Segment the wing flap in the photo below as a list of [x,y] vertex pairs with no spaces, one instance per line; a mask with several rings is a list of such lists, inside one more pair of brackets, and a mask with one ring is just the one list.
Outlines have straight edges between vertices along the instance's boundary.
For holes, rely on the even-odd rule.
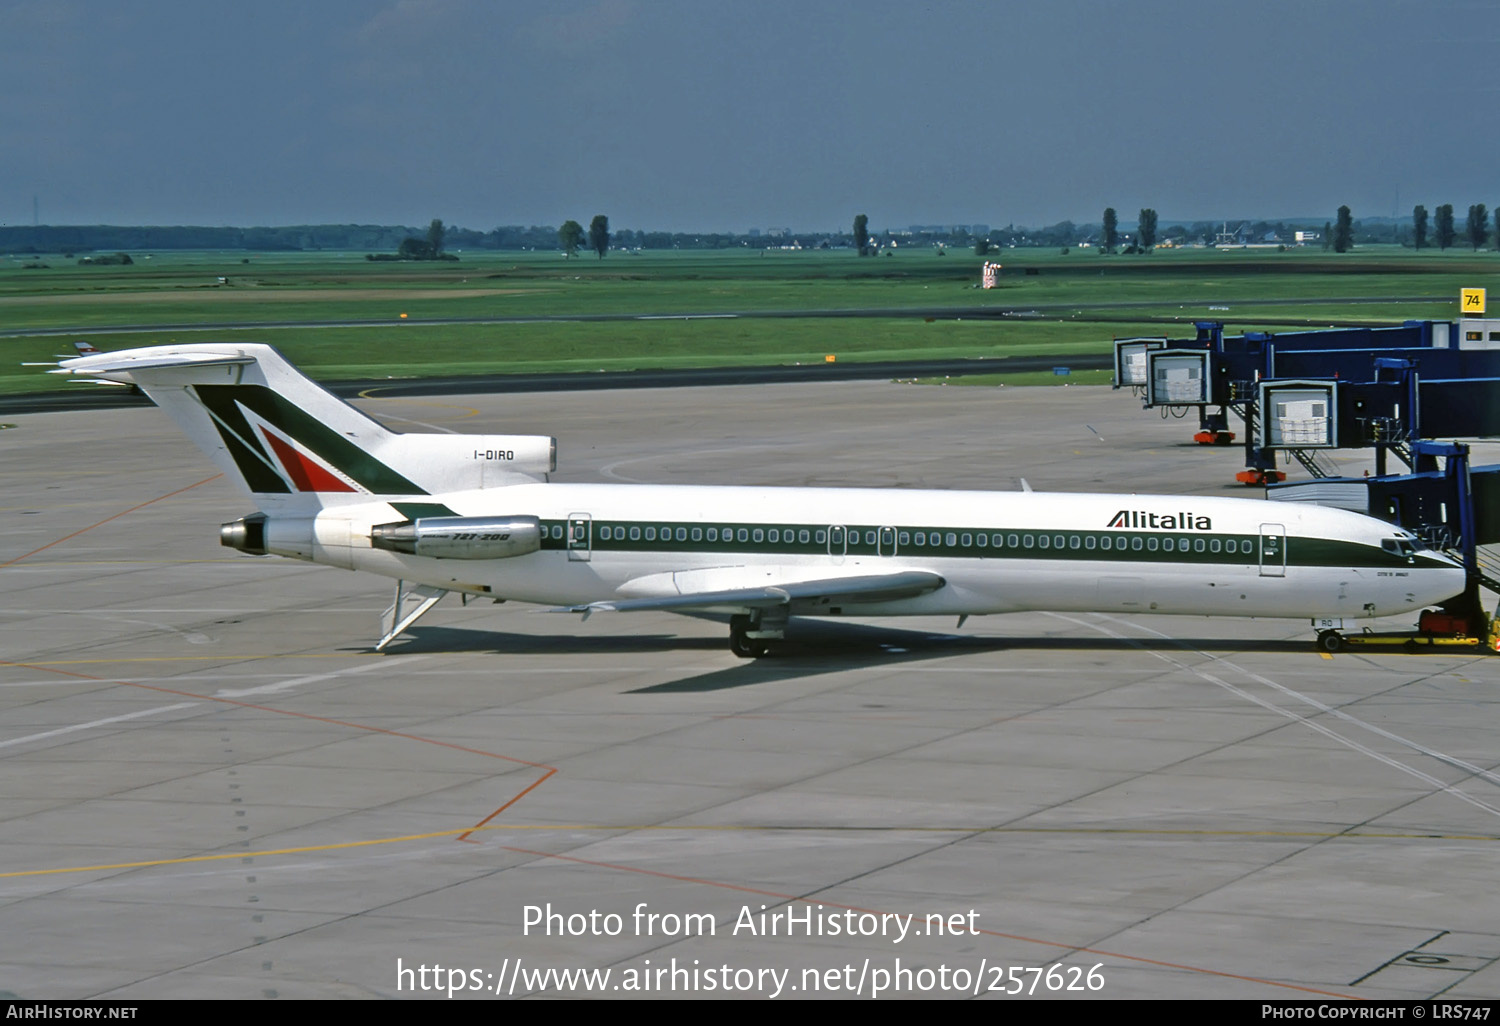
[[815,612],[825,607],[844,604],[877,603],[913,598],[937,590],[947,583],[940,575],[924,571],[906,571],[890,574],[847,577],[698,592],[669,596],[604,600],[577,606],[561,607],[550,611],[579,613],[666,610],[726,611],[788,607],[791,613]]

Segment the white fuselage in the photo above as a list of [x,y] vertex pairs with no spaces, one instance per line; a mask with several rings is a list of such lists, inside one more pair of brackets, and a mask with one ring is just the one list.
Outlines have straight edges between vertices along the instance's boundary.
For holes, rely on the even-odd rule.
[[435,505],[462,517],[523,515],[541,518],[545,540],[541,551],[503,559],[438,559],[371,548],[370,528],[411,517],[396,507],[417,500],[397,498],[330,507],[284,536],[312,536],[310,545],[271,545],[271,551],[440,588],[551,605],[729,590],[774,583],[922,571],[940,575],[947,584],[919,597],[826,610],[858,615],[977,614],[1037,610],[1292,617],[1371,617],[1401,613],[1446,600],[1464,590],[1461,566],[1432,550],[1416,550],[1409,534],[1383,522],[1346,511],[1307,505],[1228,498],[1047,493],[526,483],[422,497],[430,517]]

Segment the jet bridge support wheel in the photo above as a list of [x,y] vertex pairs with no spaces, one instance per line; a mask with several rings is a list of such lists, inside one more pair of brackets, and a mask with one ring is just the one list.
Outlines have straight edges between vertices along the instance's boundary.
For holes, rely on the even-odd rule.
[[1338,652],[1344,649],[1347,643],[1343,635],[1335,630],[1328,630],[1317,633],[1316,646],[1320,651],[1331,653]]
[[731,617],[730,624],[730,648],[733,654],[740,658],[760,658],[767,654],[769,647],[767,642],[762,639],[748,637],[747,633],[752,627],[751,616],[738,614]]

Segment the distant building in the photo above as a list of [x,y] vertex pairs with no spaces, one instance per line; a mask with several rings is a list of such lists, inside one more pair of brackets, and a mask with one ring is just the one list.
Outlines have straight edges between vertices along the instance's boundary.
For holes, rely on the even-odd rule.
[[925,225],[910,225],[904,234],[913,235],[932,235],[951,236],[957,233],[975,236],[983,236],[988,235],[991,226],[984,224],[929,224]]

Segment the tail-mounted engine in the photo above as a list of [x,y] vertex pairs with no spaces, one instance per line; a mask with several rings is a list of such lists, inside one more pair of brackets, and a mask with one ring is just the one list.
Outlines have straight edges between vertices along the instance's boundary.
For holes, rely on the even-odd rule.
[[491,559],[515,557],[538,551],[541,547],[542,528],[538,518],[530,516],[502,516],[498,517],[430,517],[372,526],[370,536],[372,547],[405,554],[447,559]]

